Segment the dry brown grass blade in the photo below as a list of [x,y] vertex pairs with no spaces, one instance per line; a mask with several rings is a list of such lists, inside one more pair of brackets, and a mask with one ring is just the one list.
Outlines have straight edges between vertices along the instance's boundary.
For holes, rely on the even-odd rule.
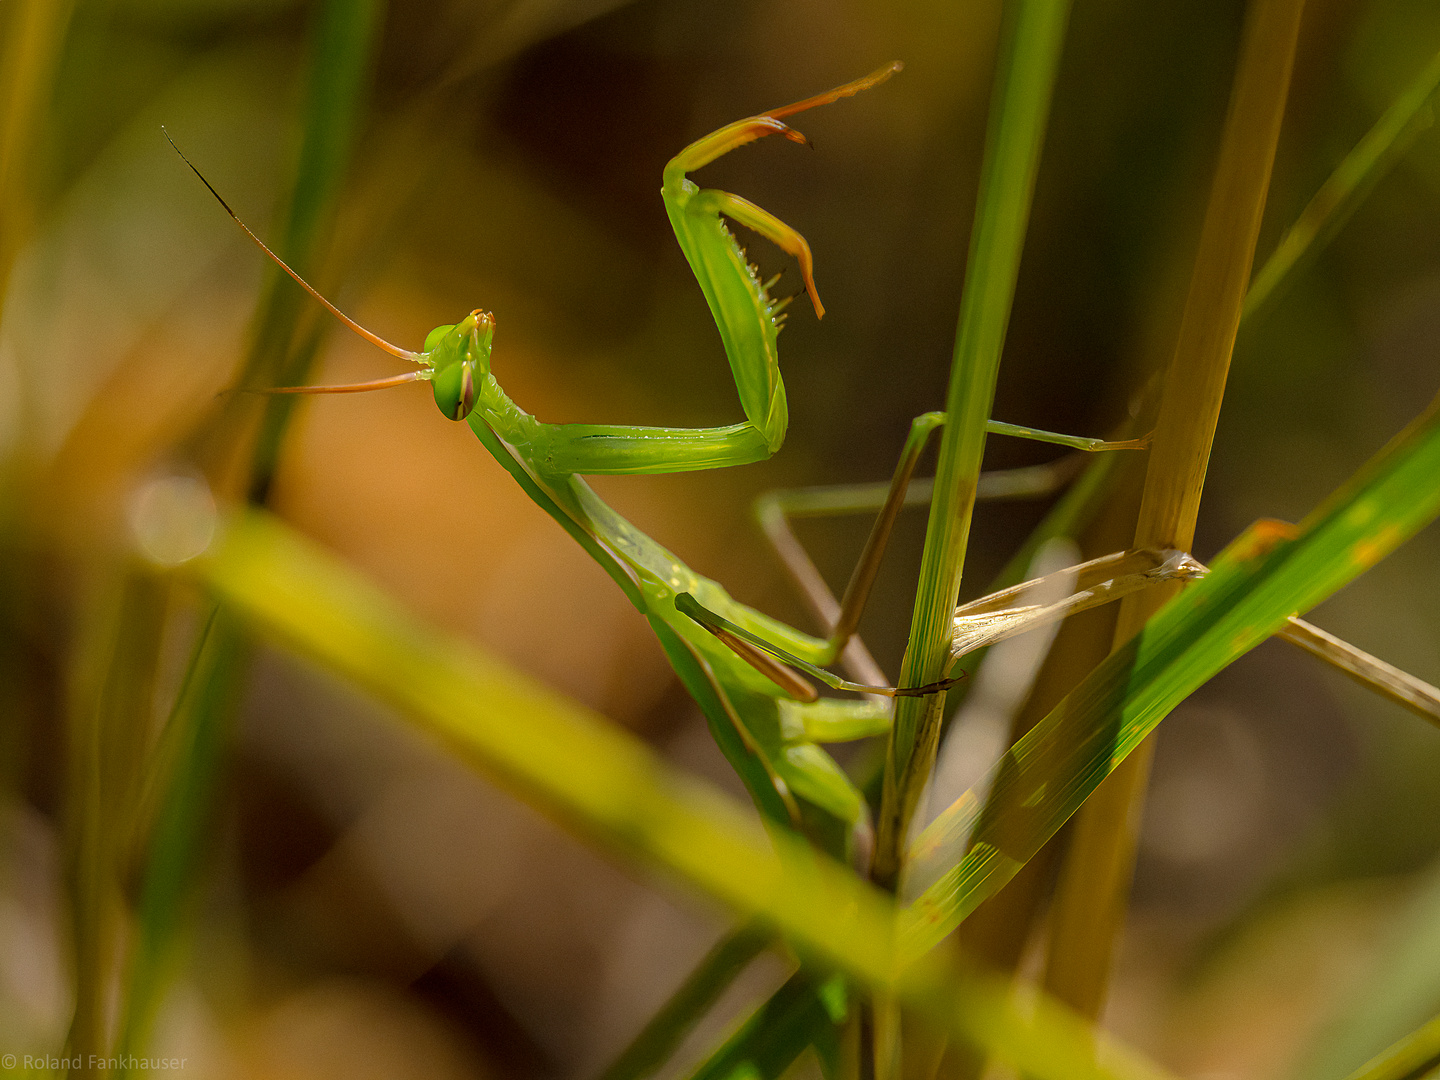
[[1368,689],[1408,709],[1433,724],[1440,725],[1440,690],[1405,671],[1377,658],[1299,618],[1292,618],[1287,626],[1276,635],[1316,656],[1344,673]]
[[[1253,259],[1293,65],[1303,0],[1255,0],[1248,13],[1218,162],[1175,352],[1170,361],[1133,545],[1190,548],[1209,457]],[[1046,988],[1086,1016],[1097,1017],[1104,1000],[1113,942],[1124,920],[1139,818],[1151,754],[1143,746],[1096,791],[1079,815],[1056,897],[1045,981]],[[1127,642],[1180,586],[1166,584],[1122,602],[1115,641]]]

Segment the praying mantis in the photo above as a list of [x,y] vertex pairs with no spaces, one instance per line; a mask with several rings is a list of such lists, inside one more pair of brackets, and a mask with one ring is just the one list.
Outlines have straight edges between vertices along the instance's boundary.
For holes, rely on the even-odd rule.
[[[734,600],[720,584],[698,573],[610,508],[583,479],[583,475],[660,474],[729,467],[763,460],[779,450],[786,434],[788,407],[776,348],[788,299],[775,300],[727,226],[727,217],[770,240],[797,261],[807,296],[818,318],[825,314],[813,278],[813,256],[802,234],[741,196],[697,186],[688,174],[755,140],[774,134],[800,144],[807,140],[783,118],[874,88],[902,69],[898,61],[830,91],[726,125],[683,148],[664,169],[662,196],[672,227],[720,332],[746,420],[729,426],[700,429],[543,423],[510,399],[490,371],[496,318],[482,309],[430,331],[420,352],[397,347],[356,323],[307,284],[248,228],[182,152],[185,161],[252,241],[345,325],[378,347],[417,366],[398,376],[347,385],[267,388],[266,393],[350,393],[428,381],[442,415],[466,424],[534,502],[556,520],[606,571],[650,624],[675,671],[700,706],[717,743],[768,820],[802,830],[835,855],[854,854],[863,843],[870,817],[856,785],[820,745],[883,734],[891,724],[891,698],[942,693],[958,679],[902,688],[843,680],[828,671],[851,642],[919,456],[945,414],[927,413],[914,420],[885,500],[826,638],[805,633]],[[1138,449],[1146,441],[1106,442],[992,422],[986,430],[1090,450]],[[858,699],[821,698],[807,676],[835,689],[862,694]],[[984,630],[967,638],[967,651],[989,641]],[[1134,574],[1129,589],[1159,578]]]

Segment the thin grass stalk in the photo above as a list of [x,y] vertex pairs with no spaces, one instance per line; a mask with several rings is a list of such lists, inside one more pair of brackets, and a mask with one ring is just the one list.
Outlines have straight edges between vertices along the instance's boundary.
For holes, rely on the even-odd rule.
[[[950,661],[951,622],[958,597],[989,416],[1028,222],[1032,194],[1069,12],[1069,0],[1014,0],[1006,9],[947,401],[947,420],[942,439],[909,643],[899,685],[921,685],[941,679]],[[944,695],[899,700],[887,752],[873,879],[892,892],[898,882],[907,827],[933,761],[943,713]]]
[[[1135,544],[1191,549],[1203,485],[1256,246],[1289,87],[1304,0],[1255,0],[1247,13],[1236,76],[1208,208],[1175,351],[1168,367],[1135,536]],[[1098,1017],[1108,982],[1113,943],[1124,921],[1144,793],[1154,742],[1136,752],[1099,787],[1077,817],[1053,912],[1045,986],[1085,1016]],[[1166,584],[1123,600],[1114,639],[1117,647],[1125,645],[1179,588]]]
[[214,793],[223,779],[224,758],[249,663],[251,647],[237,623],[224,612],[216,612],[198,639],[183,685],[162,740],[171,769],[145,846],[144,871],[137,902],[135,939],[130,954],[116,1056],[122,1063],[115,1075],[123,1077],[133,1073],[124,1063],[130,1054],[143,1057],[163,995],[181,956],[181,935],[212,830],[215,807]]
[[80,673],[76,702],[72,710],[66,831],[75,999],[65,1056],[81,1063],[69,1073],[85,1077],[104,1074],[90,1062],[106,1057],[110,1038],[108,1007],[114,986],[123,932],[121,885],[122,860],[130,838],[127,826],[137,798],[149,738],[158,653],[151,643],[160,639],[166,616],[168,589],[150,574],[133,574],[123,579],[94,639],[81,647],[81,655],[94,658],[92,671]]
[[1294,222],[1253,280],[1244,303],[1243,316],[1247,318],[1264,309],[1278,295],[1295,268],[1325,246],[1375,186],[1401,158],[1418,136],[1434,124],[1434,101],[1440,93],[1440,53],[1437,53],[1330,175]]
[[[206,641],[197,642],[186,679],[190,700],[176,711],[167,744],[181,748],[172,758],[155,764],[170,767],[157,797],[160,810],[144,851],[135,934],[127,961],[127,998],[121,1002],[124,1024],[119,1037],[128,1052],[141,1054],[179,949],[183,910],[203,865],[210,815],[223,774],[225,746],[248,661],[249,642],[232,621],[222,616]],[[329,0],[320,7],[312,31],[300,160],[279,248],[289,263],[305,273],[333,216],[358,134],[372,64],[383,22],[384,0]],[[301,378],[319,348],[319,329],[296,339],[305,294],[272,267],[269,285],[257,308],[256,329],[241,383],[273,382],[289,371]],[[291,414],[289,401],[276,397],[266,410],[245,483],[251,500],[266,499]]]

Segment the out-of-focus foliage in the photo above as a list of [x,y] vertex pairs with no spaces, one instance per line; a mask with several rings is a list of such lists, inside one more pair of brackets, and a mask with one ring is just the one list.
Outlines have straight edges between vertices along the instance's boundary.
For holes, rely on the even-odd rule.
[[[761,142],[699,174],[772,210],[811,240],[827,319],[796,312],[780,341],[793,423],[775,460],[741,470],[598,484],[638,524],[746,601],[803,626],[805,616],[746,519],[749,499],[776,485],[881,479],[913,415],[940,406],[948,371],[999,19],[998,3],[412,2],[387,11],[355,151],[314,276],[339,304],[390,340],[417,347],[428,329],[481,305],[498,317],[495,370],[511,396],[543,419],[710,425],[739,415],[719,341],[659,205],[660,167],[685,142],[728,121],[903,59],[907,70],[880,90],[802,118],[815,152]],[[72,813],[66,719],[91,677],[87,659],[127,601],[116,592],[150,480],[194,469],[182,453],[225,407],[259,411],[260,402],[218,398],[246,352],[262,263],[162,139],[161,123],[249,224],[268,238],[281,229],[296,165],[314,10],[292,0],[125,0],[69,5],[17,0],[0,8],[0,86],[10,88],[0,120],[0,251],[7,276],[0,345],[0,1053],[58,1053],[70,1018],[69,890],[58,840]],[[206,1075],[571,1076],[592,1073],[625,1043],[723,928],[719,917],[618,872],[324,675],[263,651],[240,707],[209,832],[190,948],[157,1017],[154,1047]],[[1426,975],[1440,826],[1440,734],[1301,657],[1269,643],[1198,691],[1163,726],[1131,920],[1116,976],[1111,1028],[1182,1074],[1340,1077],[1440,1010],[1440,991]],[[1234,60],[1242,4],[1166,5],[1079,2],[1071,18],[1000,377],[996,418],[1087,435],[1106,432],[1173,340]],[[271,502],[279,512],[439,627],[466,636],[646,738],[679,767],[734,784],[646,627],[615,587],[418,388],[303,404],[281,459]],[[1258,516],[1299,519],[1424,406],[1440,384],[1440,136],[1425,132],[1334,241],[1241,335],[1210,469],[1195,553],[1204,560]],[[1262,260],[1328,174],[1440,47],[1440,15],[1424,0],[1311,0],[1260,246]],[[1433,529],[1321,607],[1316,622],[1432,682],[1440,681]],[[885,669],[898,672],[919,553],[921,516],[905,525],[863,630]],[[1043,504],[987,505],[976,515],[964,589],[977,593],[1044,511]],[[772,957],[754,966],[670,1066],[693,1064],[787,973]],[[203,610],[176,597],[154,682],[155,728],[170,711]],[[388,375],[392,359],[335,333],[321,352],[323,382]],[[842,582],[863,535],[851,520],[803,526],[831,580]],[[1049,460],[1049,449],[992,438],[988,467]],[[799,287],[786,259],[757,241],[751,256]]]

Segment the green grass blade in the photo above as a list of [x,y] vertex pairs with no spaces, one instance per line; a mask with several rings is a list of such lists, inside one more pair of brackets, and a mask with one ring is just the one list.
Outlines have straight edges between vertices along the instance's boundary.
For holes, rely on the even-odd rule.
[[[1033,730],[1015,744],[992,773],[990,801],[978,821],[965,858],[911,905],[906,948],[920,953],[939,943],[979,902],[998,891],[1165,716],[1196,687],[1280,628],[1290,615],[1306,611],[1348,583],[1440,514],[1440,404],[1440,399],[1307,518],[1294,539],[1278,539],[1274,524],[1255,525],[1217,557],[1210,574],[1173,599],[1122,649],[1114,653]],[[951,829],[955,822],[943,815],[930,829]],[[974,813],[959,801],[955,813]]]
[[[949,661],[950,621],[958,595],[988,422],[1023,246],[1051,97],[1069,13],[1069,0],[1019,0],[1008,6],[995,83],[946,407],[948,419],[943,433],[910,637],[899,686],[922,686],[942,679]],[[892,889],[897,882],[908,823],[933,761],[943,710],[943,695],[898,701],[887,757],[873,877]]]
[[576,832],[697,888],[743,915],[773,926],[814,963],[835,968],[899,1000],[966,1041],[977,1043],[1039,1078],[1157,1076],[1155,1069],[1112,1045],[1102,1065],[1085,1058],[1093,1030],[1057,1005],[1019,1009],[1003,984],[961,974],[938,953],[903,965],[897,947],[897,910],[890,899],[786,831],[766,832],[744,809],[708,787],[672,771],[639,740],[473,648],[423,627],[363,578],[268,515],[252,510],[229,522],[206,555],[188,565],[188,571],[254,628],[387,701],[470,764]]
[[[217,612],[195,646],[191,663],[151,768],[163,769],[166,780],[150,833],[129,966],[125,1008],[118,1044],[118,1056],[143,1055],[161,997],[178,958],[178,942],[195,881],[205,857],[214,816],[214,792],[220,781],[231,727],[237,709],[249,658],[247,641],[232,618]],[[115,1074],[123,1077],[131,1072],[122,1066]]]
[[1438,52],[1331,174],[1293,224],[1253,280],[1244,305],[1244,316],[1251,317],[1277,296],[1292,273],[1332,239],[1376,185],[1404,155],[1418,136],[1434,124],[1434,103],[1440,91],[1440,54]]
[[115,975],[116,945],[122,928],[120,873],[130,840],[128,828],[144,771],[157,669],[157,652],[153,645],[160,638],[166,615],[166,587],[150,574],[136,573],[124,578],[99,630],[81,649],[80,686],[72,710],[69,752],[71,773],[67,794],[67,857],[75,971],[74,1006],[66,1049],[88,1064],[93,1054],[103,1058],[109,1048],[106,1015]]
[[670,998],[600,1076],[600,1080],[640,1080],[654,1072],[675,1050],[730,984],[771,941],[773,936],[747,923],[728,933],[713,947]]
[[[385,0],[329,0],[319,8],[305,102],[304,133],[293,191],[278,252],[303,278],[312,275],[318,243],[334,213],[355,146],[364,109],[373,57],[383,28]],[[323,332],[315,332],[296,348],[291,346],[302,311],[314,302],[276,268],[270,268],[268,288],[258,310],[255,340],[239,383],[245,386],[297,385],[306,381]],[[249,496],[252,502],[264,503],[297,399],[283,394],[269,398],[252,457]]]

